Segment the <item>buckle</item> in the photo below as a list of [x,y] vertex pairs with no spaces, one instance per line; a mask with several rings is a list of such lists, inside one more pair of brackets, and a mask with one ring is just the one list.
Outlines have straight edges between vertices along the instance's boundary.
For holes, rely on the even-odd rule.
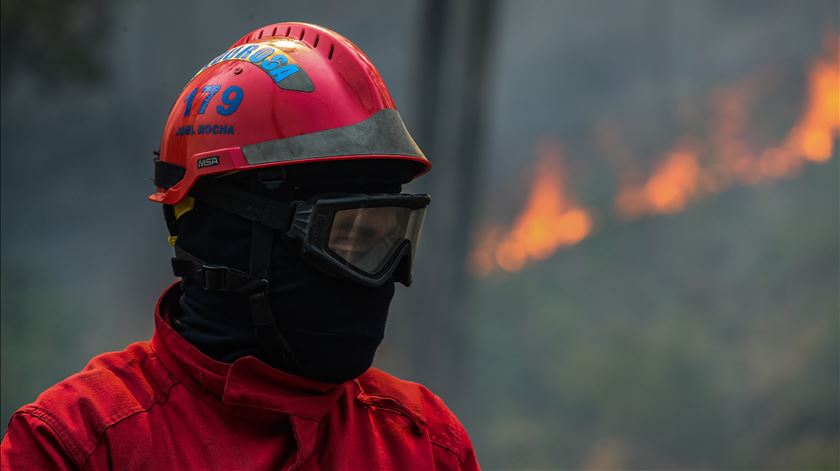
[[267,294],[269,287],[269,283],[267,279],[261,278],[252,278],[236,290],[236,292],[250,298],[248,299],[254,298],[255,299],[261,296],[265,296]]
[[221,290],[226,288],[227,274],[229,272],[229,268],[225,267],[203,265],[195,271],[197,281],[203,285],[203,289],[209,291]]
[[201,264],[200,260],[194,261],[178,258],[172,258],[173,273],[177,276],[194,281],[207,291],[222,291],[239,292],[245,294],[249,294],[253,292],[265,292],[268,288],[268,281],[264,279],[255,279],[248,274],[227,266]]

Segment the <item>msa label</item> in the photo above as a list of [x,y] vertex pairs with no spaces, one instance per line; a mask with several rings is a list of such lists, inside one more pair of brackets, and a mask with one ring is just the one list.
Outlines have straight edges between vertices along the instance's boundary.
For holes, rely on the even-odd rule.
[[199,169],[219,165],[220,161],[218,156],[208,156],[210,157],[205,157],[197,160],[197,166]]

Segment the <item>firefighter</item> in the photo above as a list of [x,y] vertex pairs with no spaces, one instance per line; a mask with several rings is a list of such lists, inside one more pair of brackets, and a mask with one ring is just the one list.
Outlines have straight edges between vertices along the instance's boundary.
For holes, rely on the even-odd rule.
[[476,458],[467,432],[441,399],[419,384],[403,381],[370,366],[382,337],[395,283],[411,284],[411,270],[429,196],[401,194],[401,186],[429,170],[430,165],[405,128],[386,87],[370,60],[350,41],[327,28],[303,23],[279,23],[251,31],[200,70],[189,82],[171,108],[154,168],[157,191],[148,198],[162,205],[175,255],[171,267],[181,280],[166,289],[156,305],[154,338],[94,358],[81,372],[52,387],[14,414],[2,443],[2,470],[47,469],[298,469],[478,469]]

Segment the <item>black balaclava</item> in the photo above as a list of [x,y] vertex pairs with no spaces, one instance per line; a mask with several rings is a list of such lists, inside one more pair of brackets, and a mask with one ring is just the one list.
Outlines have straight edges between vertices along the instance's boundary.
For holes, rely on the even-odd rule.
[[[365,372],[372,364],[375,352],[383,337],[389,305],[394,293],[394,281],[390,280],[380,287],[371,288],[325,274],[302,259],[297,242],[275,231],[272,249],[269,301],[278,327],[293,351],[296,361],[282,360],[283,355],[262,355],[254,334],[250,306],[245,297],[232,292],[207,291],[195,281],[188,279],[182,281],[182,294],[177,315],[173,316],[172,324],[179,333],[208,356],[224,362],[231,362],[243,356],[254,355],[281,370],[315,380],[339,383],[355,378]],[[247,272],[249,264],[252,222],[197,201],[194,208],[179,219],[178,245],[209,264],[224,265]],[[391,186],[388,192],[398,193],[400,188]],[[283,348],[277,344],[278,353]],[[308,196],[297,194],[296,198]]]

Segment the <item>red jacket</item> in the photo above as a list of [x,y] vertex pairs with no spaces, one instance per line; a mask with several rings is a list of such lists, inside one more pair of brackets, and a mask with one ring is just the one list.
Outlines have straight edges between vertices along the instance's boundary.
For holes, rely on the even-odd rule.
[[151,342],[134,343],[121,352],[106,353],[93,359],[81,372],[48,389],[32,404],[24,406],[13,415],[0,449],[2,471],[37,469],[134,469],[263,470],[479,469],[467,432],[441,399],[419,384],[403,381],[373,368],[355,380],[334,386],[283,373],[249,355],[228,365],[208,358],[174,331],[168,323],[168,309],[176,303],[181,292],[178,283],[164,293],[157,305],[156,330]]

